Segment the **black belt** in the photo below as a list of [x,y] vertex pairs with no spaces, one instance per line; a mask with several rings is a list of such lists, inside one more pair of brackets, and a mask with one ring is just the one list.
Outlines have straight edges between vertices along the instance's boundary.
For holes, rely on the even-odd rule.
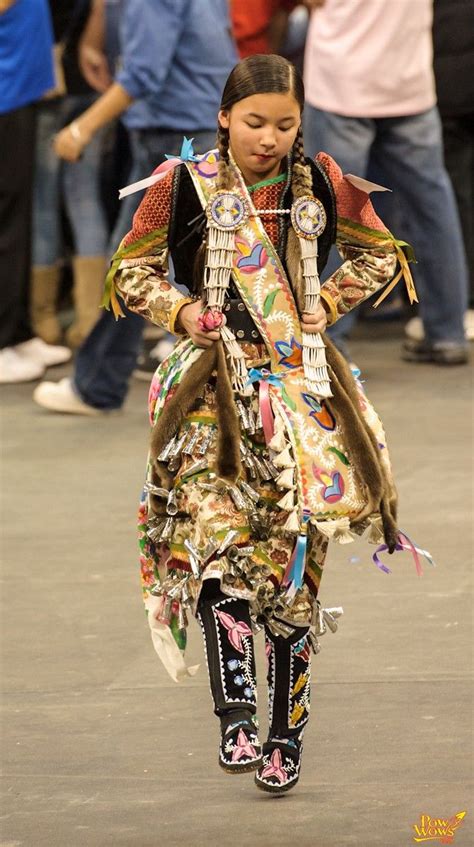
[[223,310],[227,320],[227,325],[235,334],[237,340],[256,343],[263,343],[263,339],[258,329],[244,303],[241,298],[230,298],[225,301]]

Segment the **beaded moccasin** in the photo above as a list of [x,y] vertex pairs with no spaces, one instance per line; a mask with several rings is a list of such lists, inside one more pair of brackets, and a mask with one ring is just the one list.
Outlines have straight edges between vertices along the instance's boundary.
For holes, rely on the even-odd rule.
[[287,792],[295,786],[298,781],[301,763],[302,743],[294,739],[271,739],[263,744],[263,760],[255,775],[255,782],[258,788],[269,793],[280,794]]
[[229,773],[240,773],[252,771],[260,767],[262,763],[262,750],[258,738],[253,715],[245,710],[233,712],[221,718],[221,726],[222,736],[219,753],[219,765]]

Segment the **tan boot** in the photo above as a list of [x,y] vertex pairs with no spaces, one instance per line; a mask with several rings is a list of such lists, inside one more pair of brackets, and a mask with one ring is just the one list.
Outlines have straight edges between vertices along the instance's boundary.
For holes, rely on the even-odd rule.
[[78,347],[87,336],[100,316],[100,303],[102,298],[106,267],[105,257],[101,256],[88,257],[76,256],[73,260],[73,298],[75,310],[75,316],[73,324],[67,329],[66,336],[68,344],[72,347]]
[[30,296],[30,314],[33,333],[49,344],[57,344],[61,339],[62,334],[56,311],[56,307],[60,278],[60,269],[57,265],[34,266],[32,270]]

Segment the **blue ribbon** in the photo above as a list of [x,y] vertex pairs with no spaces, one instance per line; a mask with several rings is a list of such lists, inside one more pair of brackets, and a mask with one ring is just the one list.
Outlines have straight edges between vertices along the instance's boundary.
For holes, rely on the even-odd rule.
[[289,567],[284,578],[284,585],[289,589],[292,596],[303,586],[303,582],[305,569],[307,544],[307,524],[310,518],[309,514],[303,516],[304,530],[298,536]]
[[286,375],[285,373],[277,374],[273,374],[265,368],[260,369],[252,368],[248,372],[248,377],[247,386],[255,382],[261,381],[263,380],[278,387],[282,387],[282,378]]
[[183,161],[190,161],[197,162],[201,158],[194,154],[193,145],[194,138],[188,139],[185,135],[182,144],[180,153],[178,156],[175,154],[165,154],[165,159],[172,159],[179,158]]

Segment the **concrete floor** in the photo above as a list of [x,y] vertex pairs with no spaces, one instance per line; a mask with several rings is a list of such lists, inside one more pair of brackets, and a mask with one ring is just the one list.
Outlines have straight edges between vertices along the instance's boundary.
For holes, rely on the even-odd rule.
[[[332,550],[323,583],[323,604],[344,606],[346,612],[337,635],[328,634],[314,663],[313,714],[307,734],[302,779],[293,793],[277,800],[254,789],[251,775],[230,778],[217,767],[218,725],[211,712],[205,667],[190,682],[177,686],[168,679],[151,647],[141,603],[136,562],[134,517],[147,443],[146,385],[134,381],[124,414],[96,420],[47,414],[31,404],[31,386],[2,387],[2,535],[5,564],[2,621],[3,649],[3,764],[5,772],[0,847],[203,847],[211,842],[220,847],[404,847],[413,844],[413,826],[424,813],[440,819],[468,811],[454,841],[460,846],[474,844],[471,771],[472,635],[471,611],[472,421],[470,370],[401,364],[396,329],[373,326],[353,345],[353,355],[363,371],[368,392],[386,423],[401,499],[401,527],[421,546],[430,549],[438,564],[419,579],[408,555],[392,559],[393,573],[385,576],[370,562],[373,548],[361,543]],[[203,661],[199,632],[193,627],[189,660]],[[261,690],[261,721],[265,721],[265,691]],[[57,369],[50,375],[57,379],[69,370]],[[259,654],[260,679],[264,679],[262,658]]]

